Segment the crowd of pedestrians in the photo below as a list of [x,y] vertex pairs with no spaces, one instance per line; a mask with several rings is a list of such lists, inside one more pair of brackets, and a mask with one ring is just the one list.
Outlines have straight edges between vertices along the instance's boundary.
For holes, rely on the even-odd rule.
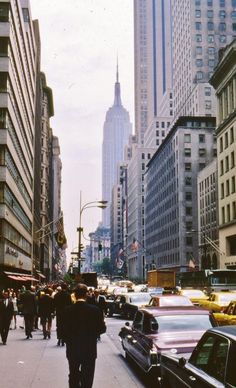
[[[24,319],[24,326],[19,327],[24,330],[26,339],[32,339],[34,331],[42,329],[43,339],[50,339],[51,335],[52,319],[56,317],[57,346],[65,346],[65,341],[63,337],[63,319],[65,308],[76,302],[75,294],[68,287],[66,283],[37,286],[22,286],[21,289],[16,290],[9,288],[0,292],[0,334],[3,344],[6,345],[9,331],[17,329],[17,316],[20,314]],[[98,306],[104,317],[106,312],[106,305],[105,296],[101,294],[100,290],[89,288],[86,295],[86,301],[90,304]],[[97,340],[101,340],[99,334]]]

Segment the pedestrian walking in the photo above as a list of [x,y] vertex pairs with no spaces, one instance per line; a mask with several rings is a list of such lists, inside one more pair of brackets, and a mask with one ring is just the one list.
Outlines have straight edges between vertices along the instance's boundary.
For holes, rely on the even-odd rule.
[[95,369],[95,364],[97,356],[97,337],[106,331],[106,327],[101,310],[97,306],[86,303],[87,291],[87,286],[83,284],[79,284],[75,290],[76,303],[66,308],[63,317],[63,337],[66,342],[66,354],[69,366],[69,388],[92,388]]
[[10,296],[10,300],[11,300],[13,304],[13,308],[14,312],[13,313],[13,317],[11,322],[11,326],[13,325],[15,326],[11,328],[17,329],[16,328],[17,326],[17,322],[18,306],[18,301],[17,296],[15,292],[13,292],[11,298]]
[[35,296],[34,292],[33,292],[28,289],[24,291],[20,298],[21,299],[22,307],[22,313],[24,317],[25,327],[25,331],[26,339],[32,338],[32,334],[34,322],[34,320],[36,313],[36,305]]
[[67,286],[64,282],[59,286],[57,288],[57,292],[54,297],[54,304],[56,315],[56,321],[57,341],[58,339],[57,345],[60,346],[64,346],[64,342],[62,328],[62,324],[63,314],[66,307],[72,304],[72,301],[70,293],[69,294]]
[[0,297],[0,333],[3,345],[6,345],[7,341],[8,334],[10,326],[14,311],[13,304],[9,297],[9,296],[8,292],[3,292]]
[[52,297],[51,296],[51,290],[47,287],[44,291],[44,295],[41,296],[38,302],[38,313],[41,320],[41,324],[43,329],[43,333],[44,339],[50,339],[51,337],[51,331],[52,319],[54,312],[54,301]]
[[[88,296],[90,297],[86,301],[90,304],[96,305],[101,311],[104,317],[106,313],[106,299],[104,295],[102,295],[98,289],[95,289],[92,296]],[[97,339],[99,342],[101,339],[100,334]]]

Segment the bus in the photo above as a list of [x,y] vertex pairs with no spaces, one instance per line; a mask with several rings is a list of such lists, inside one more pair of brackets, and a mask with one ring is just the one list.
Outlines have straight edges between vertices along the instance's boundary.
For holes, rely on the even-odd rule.
[[224,269],[218,269],[214,270],[202,270],[196,271],[182,272],[176,273],[176,285],[182,288],[189,288],[200,289],[204,290],[209,293],[213,291],[232,290],[236,290],[236,270]]

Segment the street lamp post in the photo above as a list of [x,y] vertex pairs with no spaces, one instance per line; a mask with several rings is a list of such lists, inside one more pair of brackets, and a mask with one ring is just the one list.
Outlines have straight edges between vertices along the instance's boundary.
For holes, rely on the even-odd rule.
[[107,206],[108,201],[104,200],[101,200],[88,202],[83,205],[82,204],[82,195],[80,191],[80,206],[79,223],[79,227],[77,228],[78,236],[78,253],[77,251],[78,257],[78,274],[82,273],[81,272],[81,259],[82,261],[81,255],[83,248],[83,246],[81,240],[83,230],[82,223],[82,214],[85,209],[97,207],[98,208],[105,209]]

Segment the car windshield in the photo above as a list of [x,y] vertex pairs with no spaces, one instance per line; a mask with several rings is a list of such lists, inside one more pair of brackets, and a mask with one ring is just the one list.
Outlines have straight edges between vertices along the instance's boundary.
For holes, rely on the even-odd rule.
[[203,297],[206,295],[200,290],[182,290],[182,294],[187,296],[190,297]]
[[220,302],[230,302],[230,301],[235,299],[235,294],[231,294],[233,293],[229,294],[221,294],[219,297]]
[[141,295],[132,295],[130,298],[130,303],[140,303],[138,302],[148,303],[150,299],[150,295],[145,293]]
[[155,317],[156,320],[158,324],[158,332],[182,331],[201,330],[206,330],[212,327],[212,323],[211,323],[209,315],[192,315],[190,313],[186,315],[177,315],[159,316]]

